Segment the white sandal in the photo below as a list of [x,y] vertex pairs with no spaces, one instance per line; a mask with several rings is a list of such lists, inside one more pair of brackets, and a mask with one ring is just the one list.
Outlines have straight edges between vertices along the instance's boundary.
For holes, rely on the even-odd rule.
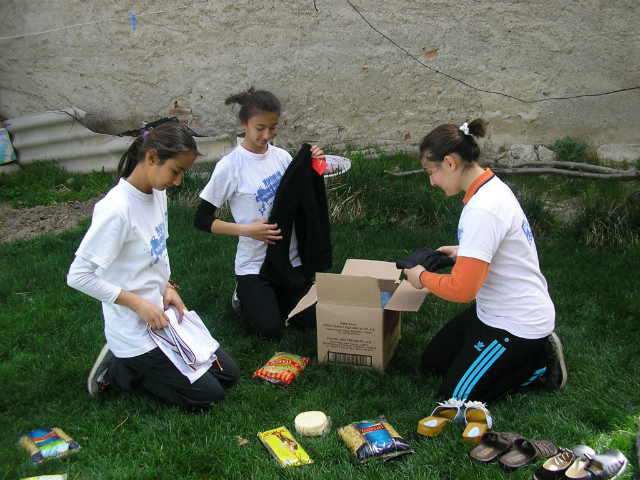
[[440,404],[434,410],[430,416],[420,420],[417,430],[417,433],[426,436],[433,437],[439,435],[446,424],[450,421],[462,421],[463,419],[462,409],[464,406],[464,401],[452,398]]
[[464,418],[466,425],[466,427],[463,433],[463,438],[465,442],[473,443],[477,444],[484,433],[492,427],[493,423],[492,417],[485,404],[481,402],[473,401],[465,402]]

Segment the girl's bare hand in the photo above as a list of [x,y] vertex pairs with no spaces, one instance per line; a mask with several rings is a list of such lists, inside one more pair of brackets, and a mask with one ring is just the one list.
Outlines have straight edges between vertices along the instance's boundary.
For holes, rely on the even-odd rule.
[[173,286],[167,285],[163,299],[164,310],[166,311],[171,304],[175,306],[179,313],[178,321],[179,325],[182,321],[184,312],[187,309],[177,291]]
[[266,243],[272,245],[277,241],[282,239],[282,236],[280,236],[281,230],[277,228],[277,224],[269,224],[267,220],[262,220],[251,223],[245,226],[245,233],[243,235]]
[[421,289],[425,287],[420,283],[420,274],[426,270],[422,265],[418,265],[414,267],[409,269],[404,269],[404,272],[408,280],[413,287],[417,289]]
[[169,323],[169,319],[161,308],[156,306],[144,299],[140,298],[134,309],[139,316],[154,329],[166,328]]
[[312,158],[320,158],[324,159],[325,157],[323,150],[322,150],[317,146],[315,145],[311,147],[311,154]]
[[444,253],[449,257],[456,261],[457,257],[458,251],[459,246],[455,245],[457,246],[442,246],[436,250]]

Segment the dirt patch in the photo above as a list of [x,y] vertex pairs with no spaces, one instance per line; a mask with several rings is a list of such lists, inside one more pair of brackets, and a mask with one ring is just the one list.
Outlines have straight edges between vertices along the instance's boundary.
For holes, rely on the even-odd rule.
[[92,215],[94,205],[102,197],[97,197],[84,202],[74,202],[55,204],[24,209],[13,209],[7,204],[0,204],[0,244],[17,240],[34,238],[43,234],[56,234],[68,229],[74,228],[80,220],[87,218]]

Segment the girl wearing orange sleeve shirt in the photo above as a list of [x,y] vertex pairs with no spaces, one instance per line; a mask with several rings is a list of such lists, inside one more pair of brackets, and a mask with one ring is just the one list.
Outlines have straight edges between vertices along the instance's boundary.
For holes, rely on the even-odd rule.
[[548,292],[546,280],[540,270],[535,243],[527,218],[511,189],[489,170],[479,166],[480,150],[474,137],[485,137],[486,123],[479,119],[459,127],[449,124],[441,125],[423,138],[420,144],[420,153],[423,167],[429,173],[431,185],[441,187],[449,197],[464,191],[464,207],[458,225],[458,245],[438,248],[456,261],[450,274],[429,273],[420,265],[404,271],[414,288],[426,288],[432,293],[448,301],[466,303],[476,299],[476,303],[452,319],[438,332],[424,350],[421,363],[422,368],[442,376],[443,380],[439,393],[444,398],[489,402],[544,375],[550,388],[556,390],[565,387],[567,375],[561,343],[555,332],[555,309]]

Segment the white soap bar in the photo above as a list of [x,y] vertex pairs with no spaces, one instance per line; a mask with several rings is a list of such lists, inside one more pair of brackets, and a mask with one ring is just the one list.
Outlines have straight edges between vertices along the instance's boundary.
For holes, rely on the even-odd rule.
[[322,411],[309,411],[307,412],[303,412],[296,416],[294,424],[297,433],[304,436],[319,436],[325,434],[330,427],[328,427],[328,418]]

